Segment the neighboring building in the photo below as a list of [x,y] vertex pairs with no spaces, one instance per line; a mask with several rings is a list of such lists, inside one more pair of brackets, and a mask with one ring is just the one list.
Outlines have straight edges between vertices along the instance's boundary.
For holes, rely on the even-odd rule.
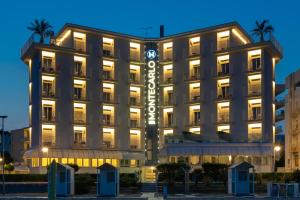
[[26,151],[29,150],[30,144],[30,139],[29,128],[27,127],[25,128],[13,130],[11,132],[11,140],[12,146],[11,151],[11,155],[15,163],[23,163],[24,161],[23,156]]
[[[4,138],[5,142],[3,143],[5,143],[4,147],[4,151],[5,151],[11,154],[11,133],[8,131],[4,131]],[[1,155],[0,156],[2,155],[3,146],[2,141],[2,131],[0,128],[0,151]]]
[[[176,162],[182,160],[194,165],[209,162],[231,163],[246,160],[254,164],[257,171],[271,171],[273,166],[273,145],[275,130],[275,66],[282,56],[281,48],[272,36],[270,41],[255,43],[238,23],[234,22],[164,37],[162,33],[160,38],[143,38],[71,24],[66,24],[52,41],[50,45],[37,43],[31,38],[22,49],[22,58],[28,66],[29,72],[31,149],[24,154],[30,164],[32,172],[42,172],[50,160],[54,159],[61,163],[77,163],[83,171],[94,172],[96,167],[105,162],[118,166],[121,172],[133,171],[140,166],[155,166],[159,162]],[[50,147],[47,153],[40,151],[45,146]]]
[[286,79],[286,87],[288,91],[285,102],[286,102],[285,107],[285,131],[284,129],[285,135],[285,167],[286,171],[291,171],[296,169],[300,169],[300,112],[300,70],[299,70],[289,75]]

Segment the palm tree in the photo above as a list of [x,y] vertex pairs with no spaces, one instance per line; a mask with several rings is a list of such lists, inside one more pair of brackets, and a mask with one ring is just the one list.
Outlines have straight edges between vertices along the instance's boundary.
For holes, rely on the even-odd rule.
[[259,21],[256,21],[256,29],[255,27],[252,31],[253,35],[254,35],[260,38],[260,41],[265,41],[265,36],[267,33],[271,34],[274,30],[273,26],[269,25],[269,20],[264,20],[260,23]]
[[27,29],[40,36],[40,43],[44,43],[45,38],[50,37],[52,37],[54,34],[52,27],[47,21],[43,19],[39,21],[40,20],[35,19],[34,21],[29,24],[31,25],[27,27]]

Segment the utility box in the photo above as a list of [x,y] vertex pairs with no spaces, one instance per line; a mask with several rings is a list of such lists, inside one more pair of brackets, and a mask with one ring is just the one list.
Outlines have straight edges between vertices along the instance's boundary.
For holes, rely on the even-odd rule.
[[74,169],[71,167],[67,165],[60,164],[53,161],[48,169],[48,188],[49,192],[51,187],[52,187],[56,188],[53,190],[56,196],[62,196],[64,197],[69,196],[74,194]]
[[106,163],[101,166],[97,168],[97,196],[104,197],[114,197],[118,196],[119,192],[119,176],[118,169],[115,167],[107,163]]
[[254,195],[254,166],[247,162],[242,162],[240,163],[234,164],[228,168],[228,193],[234,195],[239,196],[243,196]]

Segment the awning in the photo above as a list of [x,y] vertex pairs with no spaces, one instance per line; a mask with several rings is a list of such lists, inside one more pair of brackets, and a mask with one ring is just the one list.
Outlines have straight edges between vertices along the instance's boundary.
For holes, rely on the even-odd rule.
[[258,155],[256,156],[263,155],[273,155],[273,145],[270,143],[183,143],[177,144],[167,144],[160,152],[160,156],[177,156],[200,155]]
[[42,151],[37,149],[33,149],[26,151],[24,155],[25,159],[32,158],[44,157],[55,158],[96,158],[117,159],[144,159],[145,157],[144,153],[142,152],[116,151],[118,150],[99,150],[79,149],[55,149],[49,148],[48,152],[46,153],[42,152]]

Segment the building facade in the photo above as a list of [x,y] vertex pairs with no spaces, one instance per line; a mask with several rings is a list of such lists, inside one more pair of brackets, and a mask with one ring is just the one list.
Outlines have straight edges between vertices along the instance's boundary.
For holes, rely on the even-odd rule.
[[24,163],[24,159],[23,158],[24,154],[30,147],[30,137],[29,128],[27,127],[25,128],[24,128],[13,130],[11,132],[11,147],[12,145],[11,151],[11,155],[13,159],[15,164],[17,163],[21,164]]
[[285,136],[285,167],[286,171],[292,171],[300,168],[300,111],[300,69],[287,77],[285,83],[286,88],[288,92],[286,96],[285,103],[285,130],[284,128]]
[[[213,162],[230,163],[245,160],[252,162],[259,171],[272,171],[275,115],[275,76],[274,72],[275,66],[282,56],[281,48],[273,37],[268,41],[255,43],[237,22],[216,26],[159,38],[143,38],[70,24],[65,25],[49,45],[34,43],[32,38],[22,49],[22,58],[29,68],[29,81],[30,103],[29,108],[31,147],[25,154],[32,172],[44,170],[48,162],[54,159],[62,163],[77,163],[83,171],[90,171],[105,162],[118,166],[124,171],[131,171],[142,166],[154,166],[161,162],[187,162],[192,165],[199,165],[204,162]],[[47,153],[40,151],[44,147],[49,147]]]

